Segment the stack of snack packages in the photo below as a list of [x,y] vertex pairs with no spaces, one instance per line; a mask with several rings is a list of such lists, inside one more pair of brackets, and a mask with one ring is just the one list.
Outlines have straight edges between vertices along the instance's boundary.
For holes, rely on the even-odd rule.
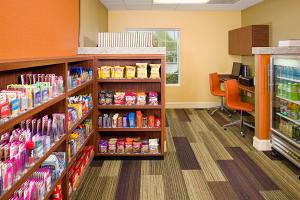
[[74,193],[77,189],[80,183],[81,179],[85,172],[90,162],[94,155],[94,147],[92,146],[86,146],[78,157],[77,159],[71,167],[68,173],[69,173],[69,196],[73,191]]
[[148,73],[148,63],[136,63],[136,66],[102,66],[98,67],[98,77],[101,79],[110,79],[108,78],[115,79],[131,79],[135,78],[142,79],[148,78],[155,79],[159,79],[160,77],[160,70],[161,64],[149,64],[149,72],[151,73]]
[[63,200],[62,187],[61,183],[62,185],[61,181],[56,187],[53,192],[50,198],[50,200]]
[[113,154],[118,153],[116,154],[133,153],[150,153],[155,154],[159,153],[159,139],[156,138],[152,139],[142,139],[138,137],[134,138],[127,137],[125,138],[117,138],[101,139],[99,145],[99,149],[100,153],[108,153]]
[[7,85],[7,90],[0,90],[0,120],[7,120],[7,118],[14,117],[21,113],[33,108],[64,92],[64,84],[62,76],[56,76],[53,74],[28,74],[24,75],[19,75],[19,84],[15,84]]

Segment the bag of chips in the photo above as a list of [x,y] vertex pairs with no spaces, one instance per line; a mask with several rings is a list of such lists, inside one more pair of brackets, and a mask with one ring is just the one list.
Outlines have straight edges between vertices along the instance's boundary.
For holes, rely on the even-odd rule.
[[150,64],[151,69],[150,74],[150,78],[153,79],[159,79],[160,77],[160,70],[161,64]]
[[137,78],[144,79],[144,78],[148,78],[147,73],[147,67],[148,63],[136,63],[137,69]]
[[99,76],[100,74],[99,78],[102,79],[107,79],[111,77],[110,74],[110,68],[112,67],[108,66],[101,66],[100,68],[100,72]]
[[124,67],[119,66],[115,66],[114,69],[114,77],[112,77],[116,79],[120,79],[124,78]]
[[124,105],[124,101],[125,93],[123,92],[116,92],[114,96],[114,104],[117,105]]
[[134,66],[126,66],[126,78],[129,79],[135,78],[136,71],[136,67]]

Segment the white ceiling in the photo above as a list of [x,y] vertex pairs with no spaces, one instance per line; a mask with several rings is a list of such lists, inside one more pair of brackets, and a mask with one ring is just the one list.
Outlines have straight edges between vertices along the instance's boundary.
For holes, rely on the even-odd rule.
[[99,0],[110,10],[242,10],[249,7],[254,5],[263,1],[264,0],[210,0],[210,2],[206,4],[173,4],[163,5],[153,4],[153,0]]

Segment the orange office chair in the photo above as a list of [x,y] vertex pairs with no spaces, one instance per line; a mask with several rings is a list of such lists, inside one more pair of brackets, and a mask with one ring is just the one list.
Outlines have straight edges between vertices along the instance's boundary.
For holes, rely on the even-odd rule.
[[226,127],[234,125],[239,125],[240,127],[240,132],[243,137],[245,136],[243,129],[243,125],[246,124],[243,119],[243,112],[250,112],[254,111],[254,105],[249,103],[243,102],[240,100],[239,89],[237,80],[227,80],[229,81],[225,81],[225,91],[226,95],[225,96],[227,101],[226,102],[228,108],[235,110],[239,110],[241,114],[241,119],[231,123],[224,125],[223,127],[226,131]]
[[225,91],[222,91],[220,88],[220,82],[218,73],[211,73],[210,75],[209,73],[210,90],[212,95],[216,96],[221,97],[221,105],[211,109],[215,109],[209,114],[213,115],[217,110],[225,111],[231,118],[231,114],[228,109],[224,106],[224,102],[223,98],[225,97]]

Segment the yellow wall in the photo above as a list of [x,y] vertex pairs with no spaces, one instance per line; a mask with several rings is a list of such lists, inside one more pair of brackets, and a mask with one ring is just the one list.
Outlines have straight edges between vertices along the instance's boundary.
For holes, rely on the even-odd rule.
[[240,57],[235,57],[228,55],[228,31],[241,26],[241,12],[193,11],[109,11],[108,18],[108,22],[109,26],[108,30],[112,32],[125,31],[130,28],[179,28],[181,37],[180,42],[180,64],[181,82],[179,87],[175,86],[167,87],[166,92],[167,102],[183,103],[192,102],[201,104],[208,102],[217,102],[220,100],[211,96],[209,90],[209,86],[208,75],[210,72],[229,73],[232,67],[232,62],[236,60],[240,61]]
[[242,26],[245,26],[255,24],[270,24],[270,46],[277,46],[279,40],[292,39],[300,39],[300,28],[299,24],[300,18],[300,0],[265,0],[261,3],[256,5],[242,11]]
[[108,11],[106,7],[98,0],[80,0],[80,46],[89,47],[96,47],[97,45],[97,33],[100,32],[106,32],[108,29]]

